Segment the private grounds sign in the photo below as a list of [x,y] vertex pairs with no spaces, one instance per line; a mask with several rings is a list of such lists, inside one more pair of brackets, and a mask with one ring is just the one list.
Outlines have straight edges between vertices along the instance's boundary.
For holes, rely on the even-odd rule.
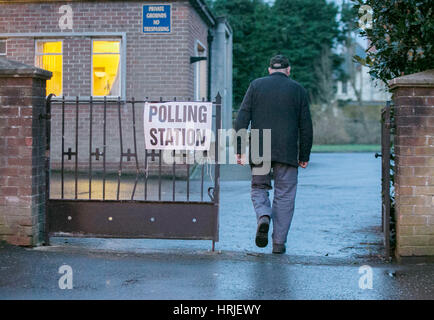
[[212,136],[212,102],[168,102],[158,103],[146,102],[144,109],[144,127],[145,143],[146,149],[163,150],[209,150]]
[[153,4],[155,5],[143,5],[143,33],[171,33],[171,5]]

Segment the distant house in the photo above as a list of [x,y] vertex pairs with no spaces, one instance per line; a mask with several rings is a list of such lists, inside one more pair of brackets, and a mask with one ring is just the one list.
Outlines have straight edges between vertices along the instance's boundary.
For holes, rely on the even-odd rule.
[[379,80],[372,79],[369,73],[369,68],[358,63],[353,60],[353,56],[356,55],[362,58],[366,58],[366,53],[361,44],[356,41],[355,40],[350,48],[344,48],[342,53],[344,60],[342,66],[342,70],[345,75],[345,79],[337,82],[336,100],[341,100],[360,103],[363,104],[374,104],[383,103],[388,100],[390,100],[390,95],[384,83]]
[[[361,65],[352,59],[356,55],[365,58],[368,45],[368,40],[363,38],[356,32],[351,32],[350,37],[351,45],[341,46],[338,48],[337,52],[344,60],[341,66],[343,77],[338,77],[335,87],[336,87],[335,100],[347,101],[351,103],[365,104],[381,104],[388,100],[392,97],[387,91],[385,84],[372,78],[369,73],[369,68]],[[352,1],[344,0],[326,0],[332,2],[340,8]]]

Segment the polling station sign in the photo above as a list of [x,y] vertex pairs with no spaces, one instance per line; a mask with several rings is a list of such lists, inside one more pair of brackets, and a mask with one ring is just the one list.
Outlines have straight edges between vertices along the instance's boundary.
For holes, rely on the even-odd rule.
[[212,134],[212,102],[164,102],[160,103],[146,102],[144,108],[144,132],[146,149],[163,150],[209,150]]
[[166,5],[160,4],[154,4],[152,5],[143,5],[143,33],[171,33],[171,4]]

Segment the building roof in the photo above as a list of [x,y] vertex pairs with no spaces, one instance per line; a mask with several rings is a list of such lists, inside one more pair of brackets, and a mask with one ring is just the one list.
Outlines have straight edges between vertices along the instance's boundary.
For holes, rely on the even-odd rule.
[[216,24],[216,19],[206,4],[203,0],[190,0],[191,5],[196,9],[201,17],[206,21],[208,25],[213,26]]

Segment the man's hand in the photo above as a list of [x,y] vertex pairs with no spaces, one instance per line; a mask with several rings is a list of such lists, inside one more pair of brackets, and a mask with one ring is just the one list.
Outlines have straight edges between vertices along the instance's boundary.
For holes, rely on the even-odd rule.
[[299,164],[302,168],[306,168],[308,166],[308,162],[299,161]]
[[245,159],[245,155],[243,154],[237,154],[236,156],[237,160],[237,164],[242,165],[244,165],[246,163]]

